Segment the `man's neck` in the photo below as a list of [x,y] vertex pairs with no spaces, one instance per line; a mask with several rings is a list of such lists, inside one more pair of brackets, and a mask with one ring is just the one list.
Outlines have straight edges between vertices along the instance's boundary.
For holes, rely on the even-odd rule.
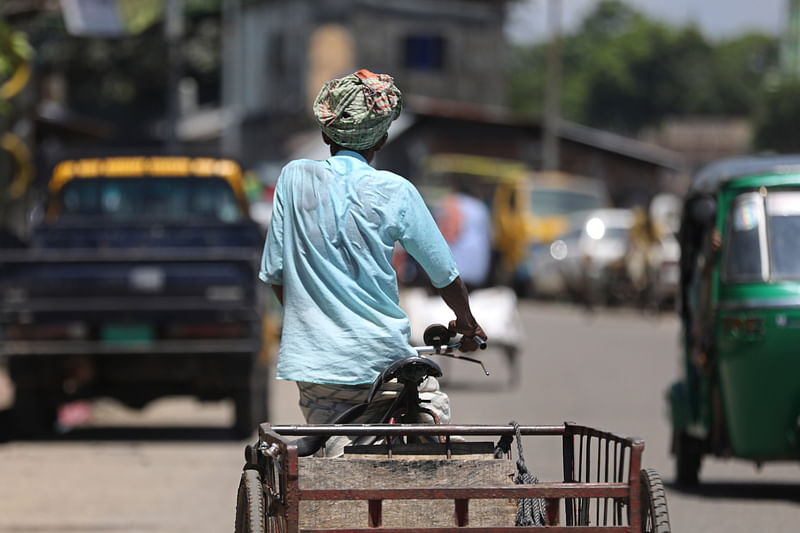
[[375,153],[375,149],[363,150],[355,150],[347,148],[341,147],[334,147],[332,144],[330,152],[332,156],[334,156],[341,152],[346,151],[358,154],[369,164],[374,157]]

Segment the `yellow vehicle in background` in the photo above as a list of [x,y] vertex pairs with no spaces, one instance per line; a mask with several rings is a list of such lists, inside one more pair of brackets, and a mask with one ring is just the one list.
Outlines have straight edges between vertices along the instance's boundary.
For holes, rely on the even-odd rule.
[[558,171],[539,171],[526,174],[524,180],[511,186],[498,187],[494,199],[494,217],[498,247],[504,251],[508,261],[505,267],[526,279],[530,273],[519,272],[533,245],[548,244],[570,228],[570,217],[575,213],[608,207],[610,203],[604,183],[598,180]]
[[428,157],[424,163],[422,175],[416,184],[431,207],[435,207],[454,188],[467,188],[472,194],[486,202],[492,213],[494,256],[493,281],[499,284],[524,285],[530,275],[526,270],[526,258],[534,244],[548,243],[567,230],[569,217],[576,212],[609,206],[609,197],[604,184],[598,180],[556,171],[535,171],[521,161],[463,154],[439,153]]
[[265,314],[266,288],[257,278],[264,236],[260,226],[250,218],[239,163],[214,157],[143,156],[67,159],[56,165],[48,187],[48,203],[44,221],[33,229],[28,247],[0,251],[0,359],[6,361],[16,394],[10,414],[13,436],[40,438],[64,429],[58,425],[58,409],[72,402],[107,397],[139,409],[164,396],[189,395],[202,401],[233,400],[233,430],[236,438],[246,438],[257,424],[268,418],[269,347],[264,341],[269,323]]

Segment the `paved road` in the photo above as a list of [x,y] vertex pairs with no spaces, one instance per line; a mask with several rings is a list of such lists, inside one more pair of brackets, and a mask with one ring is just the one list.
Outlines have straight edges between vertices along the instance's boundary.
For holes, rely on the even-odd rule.
[[[500,353],[486,351],[485,357],[492,375],[485,378],[478,367],[461,362],[446,362],[455,422],[555,424],[568,420],[646,439],[645,465],[658,469],[666,481],[673,532],[716,532],[797,531],[800,520],[800,467],[796,464],[767,465],[759,472],[750,464],[733,461],[708,460],[704,465],[700,490],[681,492],[671,484],[673,465],[667,449],[668,433],[663,400],[664,390],[677,374],[677,323],[672,317],[644,318],[628,311],[588,315],[565,306],[523,304],[521,313],[530,338],[523,349],[519,387],[507,387],[507,367]],[[236,487],[242,462],[243,442],[230,440],[225,426],[231,421],[232,409],[228,403],[200,404],[187,400],[167,400],[155,403],[143,412],[131,412],[107,401],[93,405],[93,422],[105,429],[82,429],[53,442],[15,442],[0,444],[0,532],[215,532],[232,530]],[[561,457],[559,440],[542,437],[526,439],[525,455],[529,467],[542,479],[560,480]],[[274,423],[301,423],[293,384],[279,383],[272,389]]]

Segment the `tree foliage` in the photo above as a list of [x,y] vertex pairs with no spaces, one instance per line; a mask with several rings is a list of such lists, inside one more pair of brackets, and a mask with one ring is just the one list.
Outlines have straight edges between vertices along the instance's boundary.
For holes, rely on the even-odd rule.
[[790,152],[800,152],[800,130],[797,125],[800,120],[800,81],[787,81],[774,87],[767,91],[756,114],[754,129],[753,148],[759,151]]
[[[119,5],[134,14],[126,22],[131,34],[115,38],[75,36],[69,34],[59,13],[40,12],[27,19],[15,20],[15,24],[24,29],[36,51],[36,73],[42,79],[52,73],[62,76],[68,88],[66,102],[69,108],[84,115],[98,118],[115,123],[120,134],[128,140],[146,140],[153,122],[164,115],[167,103],[168,47],[164,33],[163,2],[150,0],[127,0]],[[183,76],[192,78],[197,82],[200,104],[219,99],[221,59],[221,0],[184,0],[184,35],[180,48]]]
[[29,43],[27,37],[24,33],[17,31],[0,18],[0,113],[8,114],[10,107],[8,100],[18,93],[27,81],[27,66],[34,54],[33,49]]
[[[749,116],[754,112],[763,87],[762,79],[777,66],[778,43],[775,39],[759,34],[751,34],[724,41],[711,42],[694,26],[676,28],[650,19],[618,0],[602,0],[575,31],[562,38],[562,91],[561,112],[565,118],[596,127],[634,134],[646,126],[653,126],[670,116],[693,115]],[[511,104],[517,111],[537,115],[542,109],[546,79],[547,43],[515,47],[512,52],[511,75]]]

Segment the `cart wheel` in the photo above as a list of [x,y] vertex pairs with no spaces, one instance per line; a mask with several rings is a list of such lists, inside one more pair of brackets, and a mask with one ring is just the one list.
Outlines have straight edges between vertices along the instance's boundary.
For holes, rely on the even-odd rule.
[[670,526],[665,492],[663,484],[659,474],[653,469],[644,469],[640,471],[640,507],[642,533],[670,533]]
[[696,486],[699,482],[699,473],[702,457],[701,447],[700,442],[682,431],[676,435],[674,447],[676,460],[676,480],[679,485],[688,486]]
[[235,526],[235,533],[266,533],[265,514],[265,499],[261,481],[260,473],[256,470],[248,469],[243,472],[238,489],[237,498]]

